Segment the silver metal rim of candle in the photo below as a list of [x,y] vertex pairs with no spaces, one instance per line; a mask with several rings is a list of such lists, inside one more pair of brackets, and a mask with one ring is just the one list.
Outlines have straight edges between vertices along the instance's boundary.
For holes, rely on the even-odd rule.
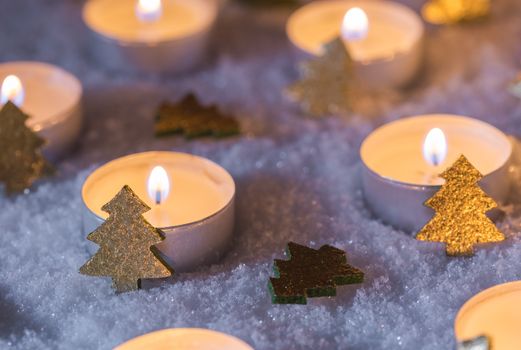
[[475,338],[463,341],[458,343],[457,350],[491,350],[492,348],[490,339],[487,336],[483,335]]

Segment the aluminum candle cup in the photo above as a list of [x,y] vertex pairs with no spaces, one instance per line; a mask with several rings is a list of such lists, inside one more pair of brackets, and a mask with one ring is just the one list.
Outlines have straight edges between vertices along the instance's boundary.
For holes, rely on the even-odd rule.
[[179,328],[175,329],[169,329],[153,332],[130,340],[115,348],[115,350],[254,350],[249,345],[237,338],[226,334],[206,329],[188,328]]
[[215,0],[165,0],[161,1],[153,0],[88,0],[83,9],[83,18],[88,27],[100,37],[105,45],[113,48],[117,48],[122,59],[145,71],[179,73],[192,69],[200,63],[205,56],[209,35],[217,16],[219,5]]
[[[350,0],[326,0],[313,2],[297,10],[288,20],[286,29],[289,39],[296,49],[299,58],[306,58],[322,55],[324,45],[340,35],[344,40],[351,56],[355,62],[355,72],[361,84],[370,88],[393,88],[405,85],[413,79],[422,64],[423,58],[423,45],[424,27],[421,18],[412,10],[400,4],[391,1],[369,0],[364,1]],[[358,8],[363,11],[356,10],[346,13],[354,8]]]
[[[105,203],[109,202],[124,185],[129,185],[140,198],[153,209],[143,216],[154,226],[160,228],[167,238],[157,246],[167,261],[177,272],[190,271],[201,265],[215,263],[225,253],[233,236],[235,185],[233,179],[229,173],[217,164],[207,159],[189,154],[170,152],[146,152],[131,155],[111,161],[97,169],[88,177],[83,186],[82,195],[85,206],[83,213],[83,229],[85,236],[98,227],[109,215],[100,209]],[[150,183],[152,170],[158,166],[162,167],[166,176],[162,188],[162,202],[158,205],[154,192],[155,185]],[[153,197],[149,195],[151,191],[151,185]]]
[[479,293],[466,302],[457,314],[455,322],[455,333],[458,341],[463,341],[484,335],[489,337],[492,344],[492,349],[511,350],[516,350],[521,349],[521,334],[520,330],[521,318],[521,281],[516,281],[495,286]]
[[[456,161],[461,154],[465,155],[469,160],[484,176],[480,184],[486,193],[498,202],[504,203],[509,195],[510,183],[508,172],[509,161],[512,153],[512,145],[506,135],[491,125],[475,119],[453,115],[425,115],[398,120],[378,128],[365,139],[361,147],[360,154],[363,165],[362,183],[367,204],[378,217],[397,228],[412,233],[418,232],[434,215],[434,211],[422,204],[437,192],[444,180],[436,176]],[[433,128],[440,128],[446,136],[446,159],[436,168],[425,160],[422,151],[426,137]]]
[[10,100],[31,117],[27,121],[27,125],[47,141],[43,149],[45,156],[52,159],[58,158],[67,152],[76,141],[81,130],[82,120],[81,100],[82,96],[82,87],[80,82],[75,76],[56,66],[40,62],[19,61],[0,64],[0,84],[2,88],[0,93],[1,101]]

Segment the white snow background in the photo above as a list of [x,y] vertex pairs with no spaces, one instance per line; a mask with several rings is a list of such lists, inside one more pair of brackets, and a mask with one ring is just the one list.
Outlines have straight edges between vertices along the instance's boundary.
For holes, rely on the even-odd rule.
[[[350,117],[311,120],[284,98],[282,91],[295,77],[295,62],[283,28],[289,9],[250,9],[236,5],[227,8],[218,22],[208,60],[198,71],[178,77],[142,75],[121,64],[111,51],[101,51],[95,37],[83,26],[80,15],[83,2],[70,0],[0,0],[0,60],[40,60],[59,65],[79,76],[85,86],[84,105],[86,123],[76,151],[57,164],[58,176],[42,182],[28,194],[10,198],[0,193],[0,349],[109,349],[133,337],[159,329],[173,327],[203,327],[225,332],[243,339],[257,349],[454,349],[453,321],[458,308],[472,295],[493,285],[521,277],[520,205],[514,204],[504,208],[509,214],[498,224],[509,238],[503,243],[479,249],[473,258],[446,258],[442,245],[417,242],[410,236],[378,221],[365,207],[360,185],[359,145],[365,136],[378,125],[409,115],[438,112],[464,114],[487,121],[512,135],[521,135],[521,101],[507,94],[506,87],[521,66],[521,2],[514,0],[493,0],[493,16],[485,22],[452,27],[428,27],[425,68],[415,84],[407,90],[367,97]],[[115,296],[109,280],[83,276],[77,272],[94,248],[81,232],[81,185],[90,170],[116,157],[146,150],[176,150],[209,157],[229,170],[237,182],[237,219],[234,243],[228,255],[218,264],[193,273],[176,275],[171,285]],[[267,286],[274,258],[282,258],[286,243],[291,240],[314,247],[330,244],[348,251],[348,261],[366,272],[364,284],[340,287],[336,298],[310,299],[308,305],[272,305]],[[232,139],[187,141],[177,136],[155,140],[152,129],[155,110],[162,99],[177,100],[188,92],[194,92],[206,103],[214,103],[239,118],[245,134]],[[410,0],[404,2],[418,11],[424,1]]]

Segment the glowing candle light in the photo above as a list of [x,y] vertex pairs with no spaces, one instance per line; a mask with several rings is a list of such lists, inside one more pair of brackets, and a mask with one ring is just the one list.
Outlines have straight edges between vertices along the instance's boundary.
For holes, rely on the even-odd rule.
[[168,175],[164,168],[160,166],[156,166],[152,170],[148,179],[148,185],[147,187],[149,196],[155,203],[157,205],[161,204],[168,196],[170,189],[170,183]]
[[140,21],[147,22],[154,22],[160,19],[162,14],[162,5],[161,0],[138,0],[136,4],[135,12],[137,17]]
[[160,228],[166,239],[157,246],[165,261],[177,271],[192,271],[199,266],[217,262],[227,250],[233,237],[235,185],[232,177],[225,169],[207,159],[188,154],[171,152],[145,152],[120,158],[106,164],[94,171],[87,179],[83,187],[82,194],[85,205],[83,213],[83,228],[85,233],[91,232],[109,217],[102,209],[103,205],[125,185],[130,186],[138,197],[147,203],[150,209],[142,215],[153,227]]
[[10,101],[19,107],[23,105],[25,94],[23,86],[21,80],[15,75],[8,75],[3,81],[1,88],[0,99],[0,105],[3,105],[9,101]]
[[81,82],[73,75],[57,66],[35,61],[15,61],[0,63],[0,110],[9,101],[21,109],[28,117],[26,125],[46,141],[43,150],[44,155],[51,160],[55,160],[66,154],[76,142],[81,131],[82,119],[82,110],[81,106],[82,90]]
[[129,64],[141,70],[157,73],[167,72],[172,73],[180,73],[188,71],[198,66],[206,56],[209,37],[217,17],[220,1],[197,0],[86,0],[82,14],[86,25],[98,36],[100,45],[112,47],[119,51],[118,59],[123,63]]
[[311,1],[306,5],[299,8],[289,17],[286,28],[287,34],[296,51],[299,59],[324,55],[324,45],[340,37],[345,44],[353,61],[353,68],[363,86],[372,89],[381,89],[403,87],[413,80],[421,66],[423,58],[423,46],[424,26],[420,17],[408,7],[393,1],[365,0],[324,0],[320,1]]
[[443,163],[447,155],[447,143],[445,135],[440,128],[434,128],[429,131],[426,137],[423,146],[423,155],[425,160],[431,165],[436,167]]
[[360,155],[364,165],[362,183],[365,197],[368,205],[377,216],[386,222],[409,233],[416,233],[433,217],[433,210],[423,205],[428,199],[433,197],[445,180],[439,176],[446,168],[457,160],[459,156],[465,155],[484,176],[481,184],[487,193],[498,202],[504,203],[510,194],[509,166],[513,148],[507,136],[495,127],[478,120],[463,116],[438,114],[415,116],[401,119],[385,125],[372,132],[364,141],[360,150]]
[[342,36],[344,40],[349,41],[359,41],[364,40],[367,36],[369,28],[369,21],[366,13],[362,9],[358,7],[354,7],[347,11],[343,19],[341,30]]

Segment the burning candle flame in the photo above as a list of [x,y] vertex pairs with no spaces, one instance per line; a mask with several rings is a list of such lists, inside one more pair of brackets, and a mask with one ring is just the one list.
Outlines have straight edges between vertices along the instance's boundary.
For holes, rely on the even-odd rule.
[[444,162],[447,155],[447,143],[445,135],[441,129],[437,128],[432,128],[434,129],[430,130],[425,139],[423,146],[423,155],[425,160],[430,164],[434,166],[437,166]]
[[154,203],[158,205],[165,201],[169,194],[170,190],[170,183],[168,175],[165,169],[160,166],[155,166],[151,172],[148,179],[148,184],[147,188],[149,197]]
[[21,107],[24,101],[25,95],[24,89],[22,83],[18,77],[14,75],[9,75],[4,79],[1,87],[0,98],[0,105],[3,105],[9,101],[10,101],[19,107]]
[[369,28],[369,22],[368,18],[366,14],[362,9],[357,7],[354,7],[347,11],[344,17],[341,29],[341,33],[344,40],[349,41],[359,41],[364,40],[367,36]]
[[135,12],[138,19],[144,22],[152,22],[156,21],[161,17],[162,13],[162,5],[161,0],[138,0],[136,4]]

